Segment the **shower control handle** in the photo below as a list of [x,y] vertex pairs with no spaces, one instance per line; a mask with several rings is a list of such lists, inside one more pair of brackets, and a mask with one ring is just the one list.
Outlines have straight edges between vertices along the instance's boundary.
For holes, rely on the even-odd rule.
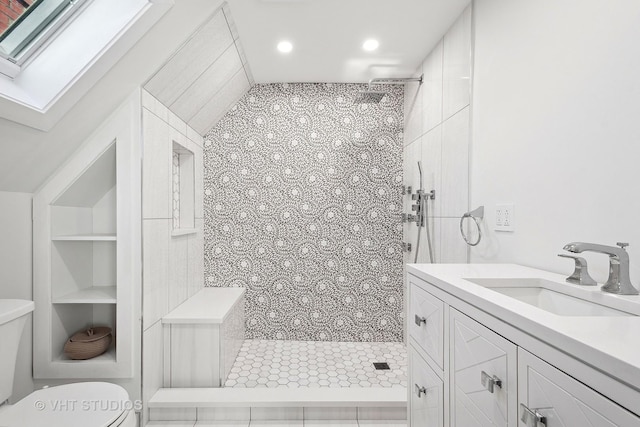
[[417,219],[417,215],[411,214],[402,213],[401,218],[403,223],[410,222],[417,222],[418,218]]
[[426,326],[427,319],[424,317],[420,317],[420,316],[416,314],[414,318],[414,321],[417,326],[422,326],[420,325],[425,324]]
[[427,391],[425,387],[421,386],[417,385],[419,384],[414,384],[415,388],[416,396],[417,394],[418,398],[422,397],[422,395],[426,395]]

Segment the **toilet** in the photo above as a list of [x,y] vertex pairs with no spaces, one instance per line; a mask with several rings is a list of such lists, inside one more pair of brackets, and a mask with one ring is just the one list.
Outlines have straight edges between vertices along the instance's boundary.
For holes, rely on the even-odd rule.
[[27,318],[34,308],[33,301],[0,298],[0,367],[0,427],[137,427],[135,410],[125,389],[118,385],[104,382],[85,382],[45,388],[35,391],[13,405],[3,404],[11,396],[15,371],[15,365],[19,343]]

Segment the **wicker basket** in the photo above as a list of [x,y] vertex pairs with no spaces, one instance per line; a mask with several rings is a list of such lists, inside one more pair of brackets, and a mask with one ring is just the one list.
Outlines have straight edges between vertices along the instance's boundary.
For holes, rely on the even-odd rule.
[[106,352],[110,345],[112,340],[112,332],[110,327],[98,326],[81,331],[76,332],[64,345],[64,352],[67,357],[74,360],[84,360],[96,357]]

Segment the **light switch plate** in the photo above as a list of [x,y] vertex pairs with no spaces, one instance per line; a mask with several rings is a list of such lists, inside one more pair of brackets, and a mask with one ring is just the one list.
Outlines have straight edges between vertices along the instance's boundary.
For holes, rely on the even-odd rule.
[[514,215],[514,203],[504,203],[502,204],[496,204],[495,215],[495,231],[514,231],[515,216]]

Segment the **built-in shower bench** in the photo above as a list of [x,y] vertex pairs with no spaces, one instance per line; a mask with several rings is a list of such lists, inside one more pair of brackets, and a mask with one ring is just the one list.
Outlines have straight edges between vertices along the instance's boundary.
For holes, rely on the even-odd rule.
[[162,318],[164,333],[164,386],[172,388],[193,387],[220,387],[228,375],[244,340],[244,288],[231,288],[209,287],[201,290]]

